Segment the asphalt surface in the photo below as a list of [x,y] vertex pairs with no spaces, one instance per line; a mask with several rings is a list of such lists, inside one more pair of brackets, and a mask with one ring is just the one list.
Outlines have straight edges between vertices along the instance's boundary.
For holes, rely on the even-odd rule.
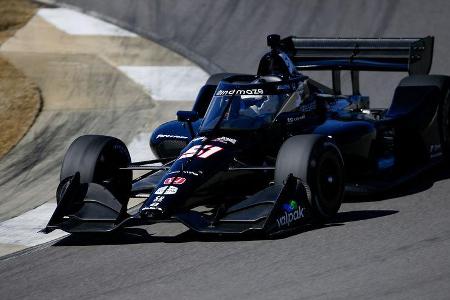
[[[448,299],[450,294],[450,207],[448,196],[450,191],[449,168],[444,167],[429,172],[396,193],[377,198],[347,199],[336,219],[330,225],[320,228],[311,228],[272,240],[234,240],[204,239],[185,231],[182,226],[163,224],[147,228],[149,235],[139,229],[120,236],[101,237],[93,236],[66,238],[53,245],[7,257],[0,261],[0,288],[3,299],[133,299],[140,298],[163,299],[274,299],[346,299],[350,298],[427,299]],[[446,53],[450,48],[447,16],[450,11],[450,4],[445,1],[344,1],[219,1],[99,1],[65,0],[109,19],[152,37],[186,55],[211,71],[218,69],[253,71],[264,46],[264,35],[277,31],[283,34],[361,36],[419,36],[429,34],[437,36],[433,73],[449,73],[450,62]],[[396,83],[390,79],[384,89],[380,77],[371,83],[364,79],[367,87],[373,88],[374,106],[384,106],[390,101],[387,90]],[[38,179],[29,178],[30,186],[41,184]]]

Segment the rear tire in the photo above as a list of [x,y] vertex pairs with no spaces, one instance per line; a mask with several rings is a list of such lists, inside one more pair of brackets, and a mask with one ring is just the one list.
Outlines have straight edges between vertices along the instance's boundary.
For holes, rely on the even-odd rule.
[[301,135],[292,137],[285,141],[280,149],[277,157],[275,173],[275,184],[282,184],[290,174],[300,179],[308,185],[311,192],[310,203],[312,213],[316,220],[322,221],[333,217],[339,210],[344,194],[345,183],[344,178],[344,163],[340,152],[336,145],[331,142],[328,138],[320,135]]
[[80,183],[95,183],[100,184],[106,187],[126,209],[131,189],[132,175],[132,170],[120,170],[119,168],[128,166],[131,161],[130,155],[126,146],[122,141],[114,137],[97,135],[85,135],[76,139],[70,146],[64,157],[60,175],[60,182],[65,181],[76,173],[80,172]]
[[442,102],[439,109],[439,127],[441,139],[442,149],[445,158],[448,160],[450,159],[450,90],[447,90],[445,97]]
[[[430,143],[424,135],[423,131],[435,121],[436,109],[438,114],[439,140],[442,152],[448,160],[450,157],[450,101],[449,97],[450,77],[441,75],[412,75],[406,77],[401,81],[396,89],[391,106],[386,114],[387,118],[403,118],[401,124],[396,129],[398,153],[399,160],[403,162],[407,166],[416,163],[422,163],[430,158]],[[432,144],[438,144],[435,138]]]

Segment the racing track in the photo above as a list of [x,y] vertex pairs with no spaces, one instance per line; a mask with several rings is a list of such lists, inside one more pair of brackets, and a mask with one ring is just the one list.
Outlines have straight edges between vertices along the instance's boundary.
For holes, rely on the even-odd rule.
[[[91,298],[106,299],[140,298],[163,299],[209,299],[213,298],[228,299],[246,298],[259,299],[348,298],[447,299],[450,292],[450,222],[449,217],[450,172],[443,167],[423,176],[394,194],[373,199],[349,199],[334,222],[323,228],[313,228],[274,240],[202,240],[189,233],[184,233],[180,226],[160,225],[148,228],[150,236],[136,230],[125,236],[101,238],[97,237],[67,238],[55,244],[16,255],[0,262],[0,288],[4,299],[45,299],[50,298],[83,299]],[[189,1],[134,1],[129,5],[120,0],[102,1],[64,0],[70,4],[80,6],[149,36],[165,45],[183,53],[210,71],[221,69],[252,71],[263,48],[265,33],[274,32],[313,35],[330,35],[393,36],[434,34],[437,38],[433,73],[450,73],[450,62],[447,55],[450,45],[447,19],[450,7],[446,1],[390,1],[318,1],[314,2],[268,1],[262,6],[260,1]],[[367,79],[362,90],[377,90],[375,107],[388,104],[388,92],[381,88],[381,80],[377,79],[369,85]],[[30,180],[30,186],[38,186],[39,180]]]
[[[126,142],[134,159],[151,159],[153,155],[148,151],[148,136],[154,127],[169,119],[173,119],[177,109],[189,109],[193,102],[182,100],[195,99],[197,89],[207,78],[207,74],[182,57],[156,44],[132,34],[69,10],[59,9],[41,9],[31,20],[0,48],[1,54],[39,85],[44,100],[42,110],[32,128],[20,142],[0,163],[0,256],[15,249],[40,243],[45,239],[54,239],[53,233],[47,236],[35,234],[44,223],[37,220],[47,219],[54,209],[54,189],[57,185],[59,168],[65,151],[72,140],[82,134],[93,133],[117,136]],[[171,86],[184,86],[178,93],[157,86],[160,80]],[[16,219],[1,222],[24,212],[28,213]],[[175,71],[179,76],[168,76]],[[38,206],[37,210],[26,212]]]

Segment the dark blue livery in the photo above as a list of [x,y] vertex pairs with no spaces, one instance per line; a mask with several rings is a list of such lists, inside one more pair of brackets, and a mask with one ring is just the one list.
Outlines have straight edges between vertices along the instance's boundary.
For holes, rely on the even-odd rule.
[[[59,228],[69,232],[109,232],[125,227],[162,222],[181,222],[195,232],[229,234],[255,233],[272,234],[302,225],[328,221],[338,212],[345,193],[364,195],[386,191],[437,164],[444,162],[450,155],[450,121],[449,76],[429,75],[432,59],[434,37],[398,39],[301,38],[293,37],[282,39],[277,35],[269,35],[267,43],[272,50],[262,57],[256,75],[222,73],[213,75],[200,90],[192,111],[177,112],[177,119],[161,125],[151,135],[150,146],[157,159],[143,162],[131,162],[126,146],[119,139],[103,136],[82,136],[73,142],[64,159],[57,195],[58,206],[44,232]],[[410,73],[397,85],[391,105],[388,109],[371,109],[368,96],[361,95],[359,85],[359,71],[404,71]],[[302,74],[301,70],[328,70],[332,72],[333,86],[327,87]],[[340,74],[342,70],[351,71],[352,95],[341,95]],[[127,209],[129,197],[144,198],[143,203],[134,209]],[[145,172],[133,179],[132,170]]]

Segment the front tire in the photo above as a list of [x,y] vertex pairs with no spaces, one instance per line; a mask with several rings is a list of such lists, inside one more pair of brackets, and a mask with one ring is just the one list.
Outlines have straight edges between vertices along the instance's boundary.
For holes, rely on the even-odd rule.
[[97,183],[107,188],[126,209],[131,189],[132,175],[132,170],[120,170],[121,167],[125,167],[129,165],[131,161],[130,155],[126,146],[122,141],[114,137],[97,135],[85,135],[76,139],[70,146],[64,157],[60,175],[60,182],[65,181],[76,173],[80,173],[80,183]]
[[285,141],[279,151],[277,158],[275,172],[275,184],[282,184],[290,174],[300,179],[307,184],[311,192],[310,203],[312,213],[315,219],[322,221],[333,217],[338,211],[341,205],[343,199],[345,186],[344,174],[344,164],[342,156],[337,146],[324,136],[311,134],[313,135],[301,135],[292,137]]

